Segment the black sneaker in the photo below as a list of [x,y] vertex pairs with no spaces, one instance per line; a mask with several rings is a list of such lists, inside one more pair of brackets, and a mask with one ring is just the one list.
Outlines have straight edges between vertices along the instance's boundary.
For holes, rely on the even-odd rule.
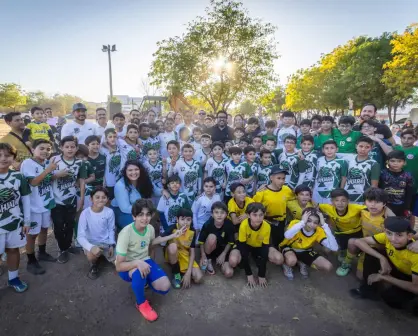
[[87,275],[91,280],[93,280],[97,279],[99,275],[99,271],[97,265],[92,265],[90,268],[90,269]]
[[370,288],[367,286],[363,285],[358,288],[352,289],[349,291],[350,295],[354,298],[361,299],[369,299],[374,301],[378,301],[380,299],[378,293],[374,290]]
[[38,256],[38,260],[42,261],[51,262],[55,262],[58,260],[49,254],[50,253],[44,252],[39,252]]
[[72,246],[66,250],[70,253],[76,255],[80,254],[81,250],[82,249],[74,246]]
[[66,251],[62,251],[58,257],[57,260],[57,262],[63,264],[68,262],[69,260],[69,253]]
[[41,266],[37,260],[35,262],[29,263],[27,265],[27,271],[35,275],[40,275],[45,273],[45,269]]

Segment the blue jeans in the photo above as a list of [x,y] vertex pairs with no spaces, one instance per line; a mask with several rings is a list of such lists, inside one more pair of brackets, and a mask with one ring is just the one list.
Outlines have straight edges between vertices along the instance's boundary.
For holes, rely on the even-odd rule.
[[119,207],[113,207],[112,205],[111,209],[112,208],[115,214],[115,222],[116,226],[120,229],[122,229],[126,226],[130,224],[134,221],[132,215],[132,214],[123,213],[120,209]]

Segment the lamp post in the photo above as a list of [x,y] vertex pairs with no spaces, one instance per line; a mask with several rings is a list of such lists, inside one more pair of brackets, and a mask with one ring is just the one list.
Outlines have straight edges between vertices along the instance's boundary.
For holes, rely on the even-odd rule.
[[112,76],[111,57],[111,52],[115,52],[116,50],[116,45],[111,45],[113,46],[107,45],[103,45],[102,50],[103,52],[107,52],[108,54],[109,72],[109,76],[110,94],[110,103],[113,99],[113,93],[112,80]]

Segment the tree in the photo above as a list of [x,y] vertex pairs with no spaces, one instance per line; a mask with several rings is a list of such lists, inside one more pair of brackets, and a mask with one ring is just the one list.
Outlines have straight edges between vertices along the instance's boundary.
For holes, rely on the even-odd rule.
[[109,98],[110,102],[117,103],[121,103],[121,102],[116,96],[112,96],[111,100],[109,95]]
[[34,106],[41,106],[46,103],[49,99],[44,92],[37,90],[39,91],[29,92],[27,93],[26,98],[26,105],[28,109]]
[[256,97],[269,90],[276,79],[273,67],[274,60],[278,58],[274,37],[275,27],[258,19],[251,18],[240,2],[225,0],[211,0],[210,7],[206,9],[206,15],[189,23],[185,34],[164,40],[157,43],[158,49],[154,56],[149,76],[153,79],[152,85],[162,86],[171,92],[181,92],[187,95],[194,95],[208,102],[213,111],[228,109],[232,102],[242,101],[244,97],[251,99]]
[[7,83],[3,84],[0,84],[0,106],[2,106],[10,108],[14,110],[16,110],[17,105],[18,106],[25,105],[26,103],[26,97],[20,85],[13,83]]
[[257,104],[256,106],[251,100],[246,99],[240,104],[237,110],[237,113],[248,116],[254,116],[257,108]]
[[265,107],[267,113],[269,114],[273,114],[278,112],[282,110],[284,105],[285,105],[285,91],[284,87],[280,86],[278,86],[266,94],[262,95],[258,100],[259,104]]

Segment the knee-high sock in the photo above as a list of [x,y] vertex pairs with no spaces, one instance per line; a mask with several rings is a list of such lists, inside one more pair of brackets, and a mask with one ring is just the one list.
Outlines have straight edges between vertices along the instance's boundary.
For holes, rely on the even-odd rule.
[[141,274],[140,274],[139,270],[136,270],[132,275],[132,288],[136,297],[136,301],[138,305],[139,305],[145,302],[145,295],[144,291],[146,282],[146,278],[142,278]]

